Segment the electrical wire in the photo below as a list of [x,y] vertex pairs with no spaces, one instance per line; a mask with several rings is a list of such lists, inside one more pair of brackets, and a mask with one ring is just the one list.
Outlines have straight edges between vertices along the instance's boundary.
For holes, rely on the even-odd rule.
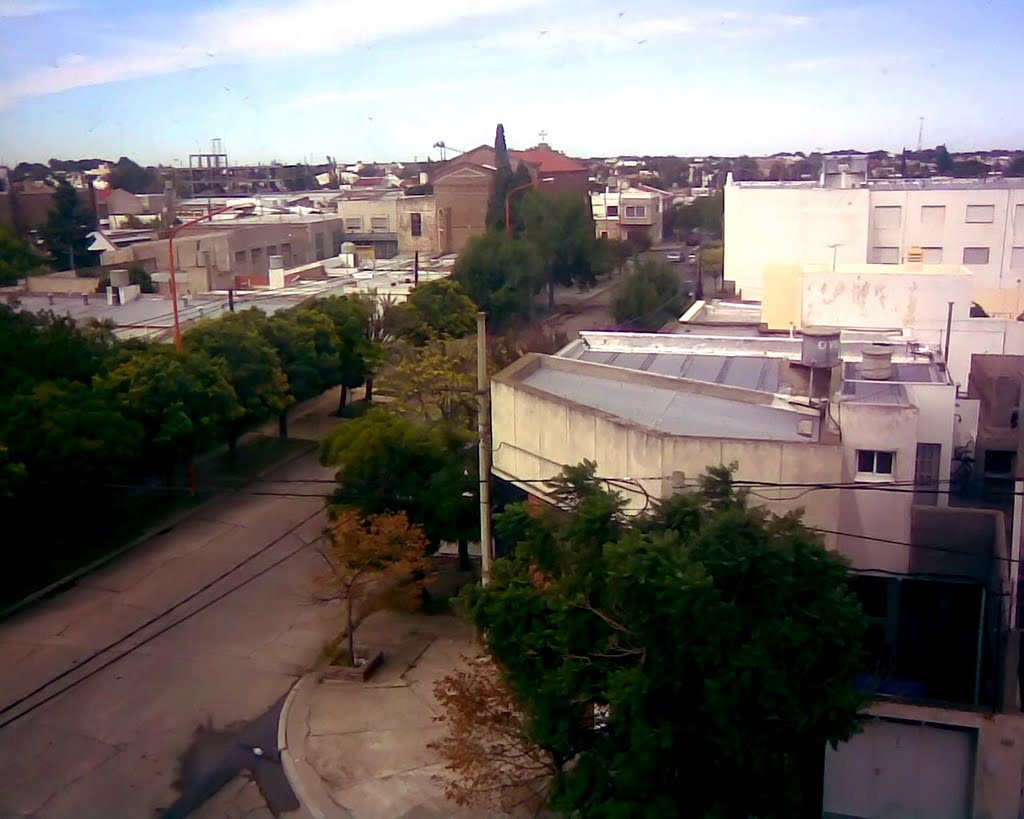
[[[116,640],[93,652],[74,666],[63,671],[16,700],[0,708],[0,716],[6,714],[44,691],[55,683],[79,670],[86,665],[124,642],[194,599],[269,550],[326,510],[328,504],[324,504],[313,513],[264,546],[241,560],[198,589],[144,622]],[[303,543],[300,547],[228,590],[218,595],[197,609],[171,624],[162,628],[136,645],[61,689],[11,718],[0,722],[0,730],[23,717],[68,690],[80,684],[95,674],[135,651],[139,648],[266,573],[310,545]]]

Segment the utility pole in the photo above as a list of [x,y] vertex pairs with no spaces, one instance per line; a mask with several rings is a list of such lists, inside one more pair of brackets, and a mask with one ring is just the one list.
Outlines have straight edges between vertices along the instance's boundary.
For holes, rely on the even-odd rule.
[[480,522],[480,535],[482,570],[482,584],[486,585],[490,578],[493,549],[491,530],[491,507],[490,484],[491,458],[489,385],[487,371],[486,314],[482,311],[477,313],[477,379],[478,401],[478,451]]

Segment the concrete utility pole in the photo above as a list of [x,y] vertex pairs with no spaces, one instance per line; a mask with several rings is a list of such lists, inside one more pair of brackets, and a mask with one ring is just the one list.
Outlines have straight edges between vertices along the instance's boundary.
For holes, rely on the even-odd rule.
[[477,379],[478,401],[478,452],[481,556],[482,564],[482,584],[486,585],[490,578],[493,549],[491,530],[491,508],[490,483],[491,461],[489,384],[487,372],[486,315],[483,311],[477,313]]

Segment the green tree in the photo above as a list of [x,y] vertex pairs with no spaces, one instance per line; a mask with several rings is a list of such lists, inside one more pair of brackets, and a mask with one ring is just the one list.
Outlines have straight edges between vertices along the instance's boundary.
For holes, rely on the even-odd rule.
[[414,289],[406,302],[396,305],[390,316],[390,326],[395,337],[405,338],[418,345],[426,342],[429,338],[440,336],[459,338],[475,333],[477,308],[472,299],[467,296],[457,282],[445,279],[423,284]]
[[476,347],[474,338],[455,339],[442,337],[431,339],[418,347],[405,342],[395,345],[381,375],[395,411],[417,421],[430,423],[440,421],[465,430],[475,430],[478,405],[476,390]]
[[510,237],[500,231],[493,231],[471,238],[455,263],[452,278],[476,304],[479,309],[485,311],[493,328],[500,329],[527,322],[532,315],[534,291],[540,286],[543,264],[537,249],[532,243]]
[[722,277],[724,268],[724,248],[720,241],[706,245],[701,248],[699,258],[699,269],[702,281],[706,277],[711,276],[712,282],[720,282]]
[[820,780],[823,746],[848,739],[856,729],[861,700],[851,682],[859,668],[865,619],[850,587],[847,566],[792,514],[778,518],[722,491],[720,473],[708,477],[703,491],[666,500],[650,515],[627,523],[621,515],[622,501],[594,480],[595,464],[572,468],[552,487],[564,511],[539,513],[522,506],[503,515],[499,523],[519,535],[515,557],[496,561],[490,585],[464,590],[466,609],[500,669],[537,755],[546,756],[552,773],[549,804],[569,815],[598,817],[657,816],[785,818],[821,813],[811,782]]
[[123,156],[111,167],[111,186],[136,194],[156,191],[159,187],[158,179],[152,169],[142,167],[129,158]]
[[0,286],[16,285],[18,280],[32,275],[44,267],[44,262],[28,243],[18,237],[8,227],[0,225]]
[[60,183],[53,197],[53,204],[47,222],[39,232],[52,258],[51,263],[55,269],[62,269],[73,261],[75,269],[93,266],[96,254],[88,250],[88,233],[96,228],[97,222],[96,216],[80,197],[72,186],[65,180]]
[[335,429],[321,442],[320,458],[323,465],[337,467],[338,488],[334,500],[339,506],[355,508],[365,515],[393,512],[404,512],[410,521],[422,526],[435,550],[443,540],[459,543],[461,565],[468,569],[468,541],[478,536],[475,454],[471,435],[447,425],[415,423],[377,408]]
[[486,223],[489,229],[500,230],[504,228],[504,212],[505,198],[510,188],[513,176],[512,170],[506,143],[503,124],[499,123],[496,127],[494,147],[495,155],[495,171],[493,177],[493,190],[488,204],[487,219]]
[[171,345],[149,344],[140,348],[126,351],[108,372],[97,377],[95,387],[125,418],[138,423],[143,431],[143,455],[147,463],[161,470],[170,479],[176,466],[186,462],[225,438],[234,423],[242,417],[243,410],[225,372],[223,362],[211,360],[205,353],[194,351],[177,352]]
[[11,462],[24,464],[30,484],[46,486],[72,484],[88,486],[122,478],[138,467],[142,440],[142,430],[139,424],[124,417],[105,395],[83,384],[65,381],[46,381],[10,398],[0,405],[0,439],[6,443]]
[[632,330],[657,330],[667,322],[679,316],[685,308],[685,298],[678,273],[668,264],[651,259],[645,259],[638,262],[616,285],[611,306],[617,324],[622,328]]
[[375,300],[350,298],[342,296],[332,296],[317,300],[310,309],[326,316],[332,322],[338,341],[338,381],[341,385],[338,408],[339,414],[347,404],[349,391],[367,383],[367,402],[371,397],[371,388],[368,382],[379,365],[381,356],[380,343],[371,337],[372,325],[379,320],[383,323],[383,311]]
[[525,198],[522,206],[523,222],[522,238],[536,247],[542,263],[541,281],[547,290],[549,310],[554,308],[554,289],[556,285],[586,287],[594,285],[600,275],[608,270],[602,267],[603,258],[598,248],[590,207],[584,199],[574,196],[551,197],[534,192]]
[[202,321],[185,334],[184,341],[186,350],[201,352],[222,364],[244,412],[226,429],[229,448],[233,452],[239,436],[249,427],[279,415],[291,401],[287,377],[282,368],[279,355],[270,342],[261,335],[251,318],[238,313]]
[[24,464],[11,460],[9,450],[4,444],[0,442],[0,502],[12,499],[25,479],[26,471]]
[[1020,177],[1024,176],[1024,153],[1013,158],[1006,169],[1004,175],[1010,177]]

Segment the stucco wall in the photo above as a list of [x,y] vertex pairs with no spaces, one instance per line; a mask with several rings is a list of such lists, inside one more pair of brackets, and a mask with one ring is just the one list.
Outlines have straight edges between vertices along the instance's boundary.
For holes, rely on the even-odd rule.
[[[436,200],[434,196],[417,196],[413,197],[402,197],[396,201],[396,215],[398,238],[398,249],[400,253],[411,253],[417,251],[422,253],[433,254],[440,252]],[[421,235],[417,237],[412,235],[412,214],[420,214]]]
[[[909,548],[884,541],[910,542],[910,509],[914,497],[912,491],[890,491],[895,487],[885,483],[862,483],[859,488],[838,491],[841,496],[837,530],[880,539],[876,541],[845,535],[839,537],[839,550],[851,559],[854,566],[861,570],[906,572],[909,564]],[[918,409],[850,403],[839,404],[838,420],[841,428],[843,460],[842,479],[844,483],[854,483],[857,473],[857,449],[895,452],[893,480],[904,489],[911,489],[915,471],[918,416]]]
[[[531,482],[523,486],[533,494],[544,495],[544,487],[535,481],[556,476],[564,465],[588,459],[597,462],[599,476],[637,479],[652,499],[671,495],[673,473],[681,472],[687,486],[692,486],[708,466],[737,462],[739,478],[776,483],[837,482],[841,475],[842,454],[839,446],[661,435],[580,407],[496,380],[492,384],[493,465],[499,476]],[[750,499],[780,514],[803,507],[807,524],[832,529],[840,506],[837,492],[815,492],[798,498],[799,491],[765,487]],[[627,498],[631,511],[639,511],[647,504],[643,493],[616,487]]]

